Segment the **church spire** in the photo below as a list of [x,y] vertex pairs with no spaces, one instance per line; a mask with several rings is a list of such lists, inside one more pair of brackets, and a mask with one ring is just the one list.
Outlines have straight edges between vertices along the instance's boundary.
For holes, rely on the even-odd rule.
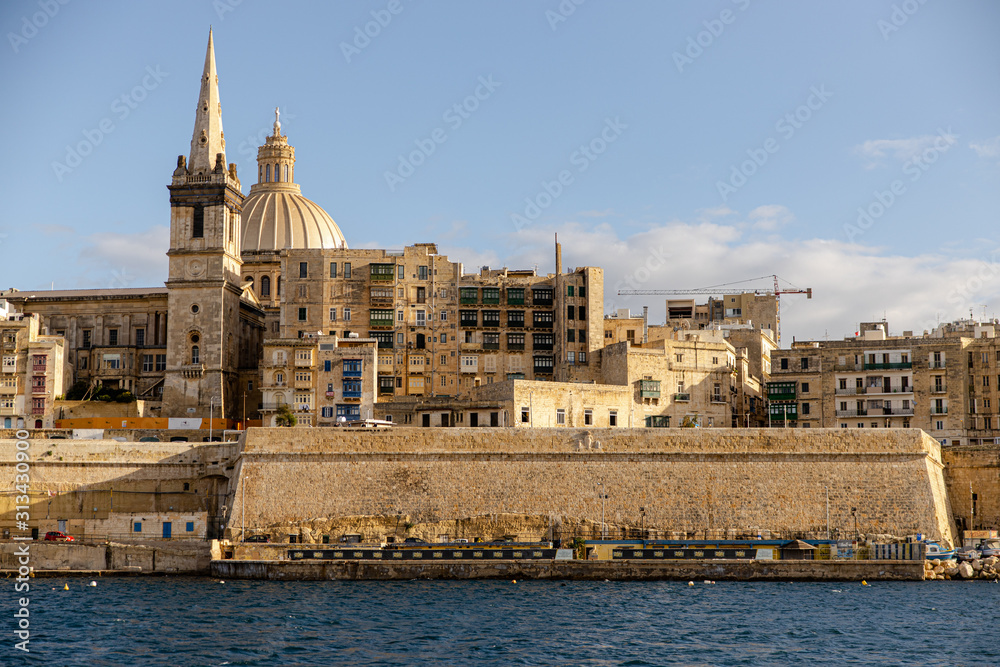
[[217,167],[217,155],[222,154],[221,165],[225,166],[225,143],[222,125],[221,108],[215,59],[213,37],[211,27],[208,42],[195,122],[188,168],[190,173],[195,174],[212,172]]

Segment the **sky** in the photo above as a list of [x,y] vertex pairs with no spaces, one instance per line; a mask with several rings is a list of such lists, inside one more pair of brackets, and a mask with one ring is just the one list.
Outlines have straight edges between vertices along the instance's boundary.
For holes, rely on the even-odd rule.
[[599,266],[605,270],[605,311],[649,306],[651,324],[664,321],[664,296],[618,296],[618,289],[679,290],[723,285],[767,289],[776,274],[785,288],[814,290],[812,300],[792,293],[781,298],[782,342],[852,336],[861,321],[887,319],[890,333],[928,330],[941,320],[1000,317],[1000,39],[1000,3],[989,0],[845,0],[839,2],[518,0],[488,2],[409,0],[268,3],[249,0],[130,2],[67,0],[8,0],[0,5],[0,87],[4,92],[0,115],[10,158],[0,185],[0,289],[58,289],[159,286],[166,279],[169,212],[167,185],[179,154],[188,154],[209,28],[213,27],[228,161],[237,163],[245,194],[256,179],[256,154],[280,106],[283,131],[296,149],[296,181],[339,225],[351,247],[397,248],[429,241],[471,273],[483,265],[554,271],[554,236],[562,243],[564,267]]

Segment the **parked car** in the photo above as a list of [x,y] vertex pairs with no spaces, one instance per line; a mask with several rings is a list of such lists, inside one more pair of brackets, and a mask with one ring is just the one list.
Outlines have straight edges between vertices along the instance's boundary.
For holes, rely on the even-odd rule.
[[981,558],[981,553],[974,549],[969,548],[960,550],[956,553],[956,560],[960,562],[969,562]]
[[74,537],[66,534],[60,531],[50,531],[45,534],[44,541],[74,541]]
[[242,541],[245,543],[269,543],[270,539],[268,535],[252,535],[247,537]]

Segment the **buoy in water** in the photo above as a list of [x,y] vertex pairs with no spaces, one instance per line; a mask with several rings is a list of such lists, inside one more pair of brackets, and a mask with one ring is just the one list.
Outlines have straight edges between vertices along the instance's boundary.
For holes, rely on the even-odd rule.
[[97,582],[95,581],[91,581],[89,584],[90,587],[95,587],[97,586]]
[[66,590],[68,591],[69,589],[68,584],[64,584],[64,589],[62,590]]
[[688,583],[689,587],[693,587],[695,585],[693,581],[689,581]]
[[511,581],[513,582],[512,583],[516,584],[517,583],[516,579]]
[[868,586],[869,584],[864,580],[862,580],[862,586]]

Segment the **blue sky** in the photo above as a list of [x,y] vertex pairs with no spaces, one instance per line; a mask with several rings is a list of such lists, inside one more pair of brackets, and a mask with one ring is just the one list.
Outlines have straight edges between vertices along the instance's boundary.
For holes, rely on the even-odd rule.
[[605,309],[649,305],[654,322],[664,317],[663,297],[617,297],[617,288],[683,289],[776,274],[797,287],[813,287],[814,299],[783,298],[783,341],[853,334],[857,322],[886,317],[892,332],[928,329],[939,319],[1000,316],[1000,258],[996,228],[1000,189],[1000,4],[984,0],[808,3],[719,0],[708,2],[576,1],[432,2],[411,0],[274,4],[243,0],[155,3],[36,0],[2,3],[0,65],[8,158],[0,232],[0,288],[32,289],[159,285],[166,277],[169,178],[179,154],[188,152],[209,24],[214,28],[228,161],[237,163],[245,192],[255,180],[255,155],[280,105],[283,129],[297,150],[296,178],[306,196],[323,206],[339,224],[351,246],[392,248],[431,240],[470,271],[481,265],[553,270],[552,236],[558,232],[567,266],[599,265],[605,268]]

